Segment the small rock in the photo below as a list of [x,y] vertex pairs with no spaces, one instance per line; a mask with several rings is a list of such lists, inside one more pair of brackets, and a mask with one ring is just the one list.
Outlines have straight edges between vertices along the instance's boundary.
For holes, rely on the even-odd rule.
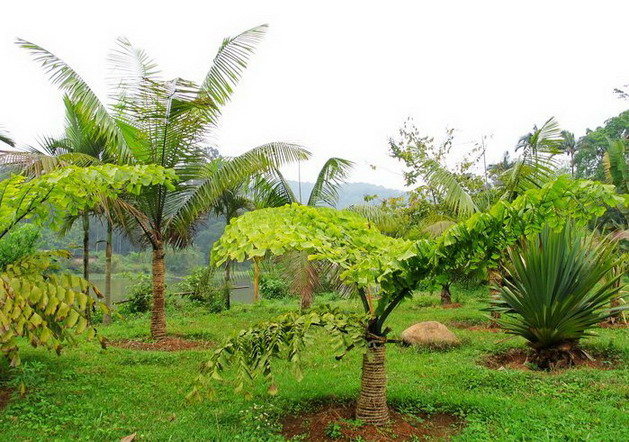
[[459,339],[443,324],[436,321],[427,321],[412,325],[401,333],[401,338],[403,342],[410,345],[423,346],[442,347],[455,346],[460,344]]

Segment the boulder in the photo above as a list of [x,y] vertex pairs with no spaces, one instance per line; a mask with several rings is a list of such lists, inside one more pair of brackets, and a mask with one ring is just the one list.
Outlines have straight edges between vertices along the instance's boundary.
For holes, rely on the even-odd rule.
[[421,346],[440,347],[456,346],[460,344],[459,339],[443,324],[436,321],[427,321],[414,324],[401,333],[401,338],[403,342],[409,345]]

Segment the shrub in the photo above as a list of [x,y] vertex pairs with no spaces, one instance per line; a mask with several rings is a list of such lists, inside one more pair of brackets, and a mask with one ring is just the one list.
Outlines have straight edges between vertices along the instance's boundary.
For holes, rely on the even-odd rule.
[[152,293],[153,289],[151,277],[148,275],[138,275],[134,278],[138,281],[134,283],[129,290],[129,295],[126,302],[123,305],[122,310],[127,313],[143,313],[150,310],[152,301]]
[[283,277],[270,273],[264,273],[260,275],[260,292],[263,299],[284,299],[290,296],[290,285]]
[[211,312],[219,312],[225,309],[224,291],[214,282],[215,268],[208,266],[202,266],[194,269],[182,282],[178,284],[178,290],[182,291],[186,297],[192,301],[203,305],[209,308]]
[[534,363],[544,369],[560,365],[570,365],[580,339],[591,334],[589,330],[618,310],[608,308],[610,301],[616,297],[619,289],[617,282],[620,277],[606,278],[617,261],[614,257],[614,245],[607,241],[595,241],[592,234],[588,235],[568,225],[557,233],[546,225],[541,233],[509,251],[510,265],[505,268],[507,274],[498,299],[493,300],[491,309],[507,315],[498,322],[511,334],[522,336],[535,351]]
[[35,225],[25,224],[14,229],[0,239],[0,270],[5,269],[8,265],[16,262],[25,257],[33,254],[37,248],[38,243],[41,237],[40,230]]

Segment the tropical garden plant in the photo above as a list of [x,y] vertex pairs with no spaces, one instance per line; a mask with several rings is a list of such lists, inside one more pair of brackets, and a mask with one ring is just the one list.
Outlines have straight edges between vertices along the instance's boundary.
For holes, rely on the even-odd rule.
[[[99,294],[98,290],[86,280],[73,275],[55,272],[55,260],[69,256],[64,251],[35,252],[29,251],[21,256],[15,256],[5,262],[0,270],[0,351],[14,366],[20,364],[18,338],[24,337],[34,346],[39,346],[59,352],[66,343],[74,341],[76,335],[87,330],[89,338],[95,337],[96,330],[88,324],[87,316],[96,303],[90,293]],[[66,215],[75,215],[97,204],[102,197],[114,198],[121,193],[138,193],[143,186],[161,185],[170,186],[175,177],[174,173],[158,166],[125,166],[121,167],[99,166],[80,168],[71,166],[29,180],[22,176],[15,175],[0,182],[0,242],[10,237],[11,232],[17,232],[24,220],[60,227]]]
[[[383,424],[389,420],[386,396],[385,345],[391,331],[386,325],[387,319],[404,299],[408,299],[421,282],[432,277],[441,259],[467,262],[467,272],[482,272],[499,261],[501,253],[522,238],[537,234],[546,224],[560,230],[569,218],[582,225],[609,205],[626,204],[625,199],[617,195],[611,186],[585,181],[574,181],[563,177],[539,189],[530,189],[512,202],[500,201],[488,212],[475,214],[467,220],[452,227],[436,240],[409,241],[383,235],[366,219],[350,212],[296,205],[247,213],[228,226],[213,251],[213,263],[218,266],[228,259],[241,261],[271,254],[281,256],[289,249],[307,253],[308,259],[333,262],[342,268],[341,279],[355,287],[364,309],[364,316],[359,318],[328,310],[308,312],[304,315],[289,314],[243,331],[219,348],[205,365],[190,396],[199,398],[212,379],[221,379],[221,373],[231,366],[237,369],[238,391],[257,375],[264,375],[271,383],[270,392],[275,391],[271,363],[273,358],[285,357],[296,365],[313,329],[320,328],[327,330],[340,354],[356,347],[365,348],[361,388],[357,402],[356,417],[368,423]],[[377,289],[376,298],[368,297],[368,289]]]
[[545,225],[541,232],[512,247],[508,255],[509,264],[505,266],[506,279],[499,289],[499,298],[492,300],[492,309],[502,313],[499,323],[508,333],[523,337],[534,351],[533,362],[543,369],[572,365],[580,340],[592,334],[592,328],[616,313],[621,307],[609,309],[609,302],[619,295],[622,273],[610,278],[606,277],[622,259],[615,252],[615,244],[608,238],[601,240],[595,236],[568,224],[558,232]]
[[228,102],[256,46],[263,36],[267,26],[260,26],[223,41],[209,71],[199,84],[179,78],[170,81],[162,78],[155,64],[144,51],[135,48],[125,39],[118,40],[118,48],[111,58],[116,76],[116,101],[112,107],[105,106],[76,72],[60,59],[40,46],[21,40],[17,43],[31,52],[49,74],[52,82],[60,87],[81,109],[82,114],[91,117],[109,146],[116,151],[117,161],[121,163],[155,165],[173,169],[179,178],[175,186],[168,187],[161,185],[142,188],[138,195],[124,200],[124,210],[118,222],[129,235],[143,245],[153,249],[153,297],[151,321],[151,336],[158,340],[166,337],[165,296],[165,255],[167,246],[179,248],[190,245],[195,226],[201,216],[210,212],[224,191],[253,175],[276,169],[287,162],[307,159],[308,153],[296,145],[275,142],[263,145],[236,157],[224,158],[217,162],[205,142],[219,122],[222,106]]

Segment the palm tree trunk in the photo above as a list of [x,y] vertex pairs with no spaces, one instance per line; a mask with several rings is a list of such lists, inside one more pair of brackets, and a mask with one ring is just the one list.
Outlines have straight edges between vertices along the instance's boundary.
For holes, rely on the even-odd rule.
[[442,305],[448,305],[452,303],[452,301],[450,289],[450,284],[443,284],[440,296],[441,296],[441,301]]
[[368,424],[383,425],[389,422],[389,413],[386,394],[386,384],[387,382],[385,364],[385,347],[384,342],[373,341],[368,344],[367,350],[363,357],[361,387],[356,408],[356,419],[360,420]]
[[[112,243],[113,237],[113,227],[110,219],[107,222],[106,246],[105,275],[105,303],[109,310],[111,310],[112,304],[111,294],[112,272],[112,263],[113,247]],[[103,317],[104,324],[110,324],[112,321],[111,315],[108,311]]]
[[89,232],[90,223],[89,218],[89,214],[86,210],[82,214],[83,240],[83,278],[89,281],[90,272],[89,271],[89,241],[90,237]]
[[164,339],[166,335],[165,300],[165,250],[162,242],[158,240],[153,247],[152,267],[153,289],[153,302],[150,328],[152,338],[158,340]]
[[231,306],[231,270],[233,262],[230,260],[225,261],[224,274],[224,294],[225,307],[228,311]]
[[254,266],[253,283],[253,293],[254,303],[258,302],[260,298],[259,292],[260,270],[259,258],[254,258],[253,262]]

